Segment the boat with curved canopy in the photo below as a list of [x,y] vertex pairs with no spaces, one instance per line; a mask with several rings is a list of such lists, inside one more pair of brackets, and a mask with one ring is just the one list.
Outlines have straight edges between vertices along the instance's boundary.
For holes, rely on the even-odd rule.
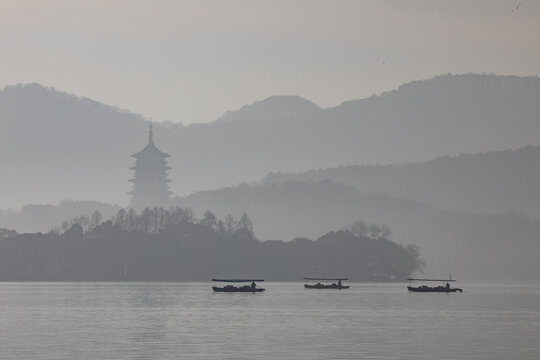
[[[407,287],[408,290],[414,292],[441,292],[445,293],[456,292],[464,292],[461,288],[452,287],[449,282],[456,282],[456,280],[451,279],[426,279],[412,278],[408,278],[409,284]],[[424,285],[416,286],[412,286],[412,283],[416,281],[419,282],[441,282],[443,285],[435,286],[430,286]]]
[[351,286],[342,285],[342,281],[348,280],[348,278],[302,278],[306,281],[318,281],[314,284],[309,284],[307,283],[303,286],[307,289],[347,289]]
[[[223,282],[228,284],[222,287],[216,286],[212,286],[213,292],[248,292],[253,293],[266,291],[264,288],[257,288],[256,282],[261,282],[265,280],[259,279],[211,279],[211,281],[216,282]],[[236,284],[237,283],[252,283],[248,285],[238,286],[232,285],[232,283]]]

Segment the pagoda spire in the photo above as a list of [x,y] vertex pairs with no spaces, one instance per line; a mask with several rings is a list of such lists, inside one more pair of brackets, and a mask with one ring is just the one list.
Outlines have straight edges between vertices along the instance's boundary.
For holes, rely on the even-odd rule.
[[149,144],[153,144],[153,130],[152,119],[150,116],[149,121],[149,138],[148,142]]

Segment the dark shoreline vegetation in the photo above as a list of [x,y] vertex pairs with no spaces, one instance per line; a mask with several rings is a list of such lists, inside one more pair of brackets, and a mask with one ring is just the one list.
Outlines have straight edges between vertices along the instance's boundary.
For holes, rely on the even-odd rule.
[[306,276],[347,276],[353,281],[399,281],[422,269],[424,264],[415,245],[404,246],[389,240],[390,229],[384,225],[380,226],[359,221],[344,230],[329,232],[314,241],[306,238],[299,238],[286,242],[278,240],[259,241],[255,236],[250,218],[245,214],[238,220],[229,215],[221,221],[209,210],[198,220],[191,209],[175,207],[167,210],[163,208],[144,209],[139,215],[133,210],[121,210],[109,220],[104,221],[98,211],[90,217],[80,216],[63,222],[61,226],[48,233],[18,234],[4,230],[0,234],[0,281],[206,281],[215,276],[236,277],[255,276],[271,281],[294,281]]

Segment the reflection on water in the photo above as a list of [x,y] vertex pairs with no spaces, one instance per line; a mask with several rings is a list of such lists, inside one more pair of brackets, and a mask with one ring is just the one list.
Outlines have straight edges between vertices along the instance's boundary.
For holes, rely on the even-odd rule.
[[252,359],[485,359],[540,359],[540,286],[463,285],[464,294],[408,293],[404,284],[353,284],[350,290],[305,290],[302,283],[265,283],[266,293],[212,293],[209,283],[2,283],[0,287],[0,359],[232,359],[245,358]]

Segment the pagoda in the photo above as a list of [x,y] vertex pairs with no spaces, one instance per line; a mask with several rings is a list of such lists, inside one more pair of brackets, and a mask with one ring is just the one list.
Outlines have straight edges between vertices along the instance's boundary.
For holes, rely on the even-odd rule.
[[134,183],[133,190],[129,193],[132,197],[131,202],[131,206],[139,211],[147,207],[162,206],[169,205],[171,192],[169,190],[168,183],[172,181],[168,179],[167,171],[171,169],[166,163],[166,158],[171,156],[159,150],[154,144],[152,124],[150,120],[148,143],[142,150],[132,155],[136,160],[135,166],[129,168],[135,171],[135,177],[129,181]]

